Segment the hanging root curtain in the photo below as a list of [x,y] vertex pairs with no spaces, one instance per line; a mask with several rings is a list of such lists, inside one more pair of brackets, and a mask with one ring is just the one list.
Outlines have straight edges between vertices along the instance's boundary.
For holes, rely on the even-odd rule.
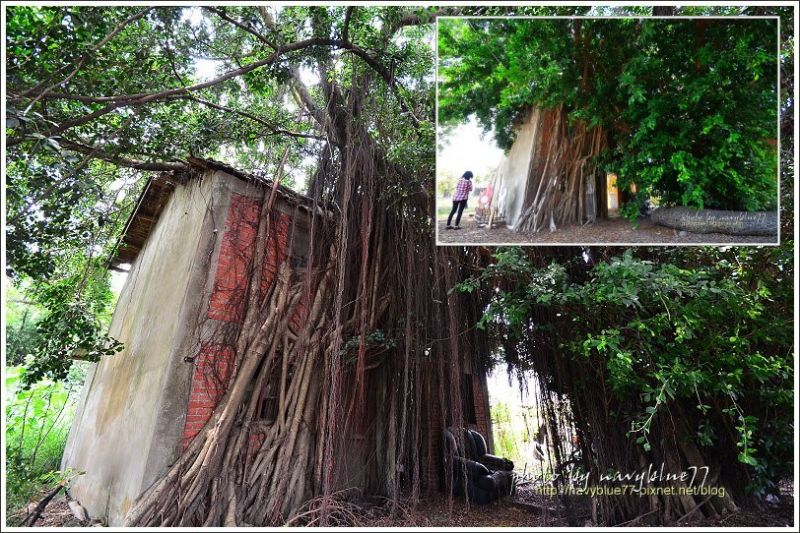
[[[535,356],[537,404],[545,421],[545,430],[553,445],[552,456],[547,463],[556,477],[554,483],[570,525],[578,527],[579,506],[588,501],[591,505],[591,519],[594,524],[610,526],[641,520],[643,524],[664,525],[689,522],[738,510],[733,496],[743,496],[729,488],[742,486],[742,467],[734,462],[721,462],[717,456],[707,457],[696,444],[696,429],[690,429],[691,418],[678,407],[671,415],[654,417],[649,437],[653,447],[647,452],[628,433],[629,426],[620,423],[613,413],[622,411],[626,406],[611,394],[600,373],[590,364],[576,364],[574,360],[556,356],[550,349],[544,349]],[[614,494],[571,496],[568,490],[585,486],[611,489],[628,485],[629,489],[623,494]],[[723,486],[726,490],[705,495],[678,492],[701,484],[716,491]],[[617,479],[615,475],[645,475],[640,493],[638,478]],[[686,479],[665,480],[664,473],[678,475],[687,471]],[[551,320],[546,311],[538,311],[537,320]],[[727,444],[736,450],[735,437],[725,435],[722,440],[732,439]],[[655,491],[664,486],[673,493]],[[516,346],[508,346],[509,350],[517,350]],[[589,476],[584,484],[582,475]]]
[[[431,197],[421,189],[402,197],[385,194],[391,183],[403,179],[401,170],[388,162],[364,128],[358,126],[357,109],[350,109],[354,119],[342,122],[340,150],[326,146],[312,190],[336,199],[330,217],[312,214],[307,265],[293,268],[288,261],[279,265],[272,286],[262,292],[262,267],[273,227],[273,191],[265,186],[255,250],[249,268],[242,323],[234,330],[219,331],[220,341],[235,347],[235,365],[225,393],[207,424],[165,474],[140,496],[125,520],[129,526],[210,525],[279,525],[300,513],[304,521],[330,525],[343,515],[336,496],[351,483],[362,494],[389,497],[399,509],[401,497],[416,501],[425,485],[435,490],[442,425],[463,425],[461,390],[465,365],[477,369],[488,348],[483,332],[473,327],[483,308],[478,296],[448,291],[475,271],[481,258],[472,251],[436,247],[430,236]],[[255,438],[260,390],[269,379],[277,383],[278,413],[260,438]],[[357,475],[352,475],[352,461],[358,462]]]
[[[674,293],[648,295],[634,314],[624,306],[584,300],[563,295],[592,281],[594,261],[606,261],[619,250],[560,248],[556,250],[503,251],[512,257],[503,268],[491,267],[472,290],[496,293],[498,298],[489,304],[488,328],[511,373],[523,378],[533,375],[536,386],[531,386],[539,418],[544,421],[539,437],[546,434],[553,455],[545,461],[545,479],[552,479],[571,526],[583,525],[581,504],[591,503],[592,523],[611,526],[640,520],[640,524],[681,524],[705,518],[716,518],[752,502],[753,471],[742,460],[742,451],[753,435],[742,432],[746,418],[741,409],[767,418],[775,415],[769,402],[697,387],[681,396],[674,382],[668,379],[650,393],[620,388],[613,374],[626,366],[627,348],[592,345],[593,338],[580,335],[582,331],[593,331],[596,338],[607,335],[614,341],[610,321],[626,324],[632,316],[641,316],[640,325],[652,316],[670,318],[664,298],[670,299],[674,308],[690,308],[697,293],[678,287]],[[669,364],[682,366],[684,375],[697,375],[727,354],[686,353]],[[628,486],[628,491],[616,494],[570,496],[569,491],[578,488],[618,488]],[[759,335],[758,322],[737,318],[730,330],[745,336]],[[738,378],[753,387],[767,387],[756,369],[742,371]],[[789,340],[774,336],[764,353],[787,353]],[[633,371],[630,379],[639,380],[662,367],[651,362],[652,367]],[[630,337],[647,339],[646,329],[627,328]],[[731,335],[724,329],[707,333],[708,338]],[[640,256],[657,258],[657,253],[642,251]],[[562,294],[537,300],[549,291]],[[666,272],[680,267],[668,262]],[[560,284],[562,271],[569,283]],[[775,431],[768,422],[764,431]],[[720,381],[727,371],[719,370]],[[667,334],[664,344],[672,342]]]
[[605,148],[607,143],[604,130],[600,127],[591,128],[581,121],[570,121],[563,106],[551,108],[533,107],[527,120],[534,122],[532,149],[524,200],[519,217],[513,228],[521,232],[537,232],[546,229],[553,230],[562,225],[578,224],[594,219],[596,206],[602,207],[605,203],[605,178],[596,164],[596,158]]

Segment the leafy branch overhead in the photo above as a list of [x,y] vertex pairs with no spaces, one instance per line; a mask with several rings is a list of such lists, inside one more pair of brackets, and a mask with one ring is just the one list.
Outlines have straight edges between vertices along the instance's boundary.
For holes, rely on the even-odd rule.
[[271,176],[286,152],[284,185],[330,197],[331,192],[313,184],[320,154],[331,153],[347,144],[348,126],[339,116],[367,79],[370,96],[352,123],[371,133],[371,141],[390,160],[403,162],[404,179],[386,189],[415,192],[432,169],[432,83],[433,61],[430,43],[437,8],[254,7],[142,7],[18,6],[8,10],[6,124],[8,175],[8,267],[6,272],[45,312],[26,354],[38,365],[25,378],[62,377],[78,352],[90,360],[119,347],[102,333],[111,301],[103,295],[108,289],[107,261],[149,172],[185,171],[192,157],[213,157],[245,170]]
[[[10,25],[12,60],[9,69],[9,103],[12,108],[12,127],[8,143],[10,147],[44,138],[65,139],[67,148],[80,150],[81,139],[107,131],[130,113],[141,114],[114,145],[91,146],[100,157],[111,158],[106,152],[123,152],[135,139],[134,133],[147,135],[155,125],[146,120],[158,111],[138,111],[142,107],[157,104],[179,122],[178,114],[197,114],[199,119],[207,119],[198,108],[204,101],[193,95],[207,93],[240,104],[211,106],[215,111],[247,118],[262,130],[279,130],[292,121],[275,99],[280,83],[298,74],[297,70],[325,49],[352,54],[377,73],[390,90],[404,116],[415,128],[420,126],[419,109],[413,109],[401,80],[420,65],[409,62],[421,53],[418,47],[394,44],[394,35],[373,36],[360,30],[369,26],[362,10],[342,28],[331,27],[324,35],[309,29],[297,31],[296,40],[287,39],[269,18],[254,24],[252,12],[212,8],[203,11],[211,16],[194,28],[183,9],[145,10],[123,19],[99,43],[89,46],[94,35],[110,23],[100,10],[89,12],[75,8],[14,10]],[[174,138],[154,136],[149,153],[179,154]],[[198,61],[216,61],[217,73],[209,79],[191,83]],[[203,130],[190,132],[193,145],[182,148],[212,148],[213,138],[197,136]],[[246,53],[229,57],[211,58],[205,50],[219,50],[229,46]],[[266,125],[264,119],[254,119],[254,103],[275,117],[274,125]],[[68,47],[75,50],[89,49],[73,64],[61,52]],[[298,21],[309,15],[308,10],[298,9],[284,15]],[[229,131],[242,142],[253,132],[249,127],[244,131]],[[25,46],[37,40],[44,42],[34,52]],[[114,10],[116,17],[126,17],[126,10]],[[49,84],[71,68],[69,76]],[[124,165],[129,159],[119,157],[114,162]],[[305,123],[303,129],[326,125]],[[32,116],[34,108],[43,111]],[[162,164],[165,171],[174,167]]]

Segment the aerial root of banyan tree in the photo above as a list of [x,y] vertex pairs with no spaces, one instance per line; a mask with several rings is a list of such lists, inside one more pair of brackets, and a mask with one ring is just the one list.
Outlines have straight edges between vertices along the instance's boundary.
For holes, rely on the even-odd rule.
[[[330,266],[325,262],[309,275],[315,278],[314,289],[309,295],[308,286],[284,261],[278,268],[275,284],[262,300],[259,296],[261,268],[251,268],[245,315],[236,343],[236,370],[228,388],[209,421],[167,473],[140,497],[125,520],[130,525],[154,526],[183,525],[225,525],[274,523],[304,502],[310,492],[308,472],[319,467],[312,455],[316,410],[321,389],[320,385],[329,332],[326,308],[330,291]],[[253,450],[250,428],[255,418],[259,396],[250,391],[262,390],[265,380],[276,371],[280,372],[278,416],[268,429],[262,444]],[[265,198],[259,225],[253,264],[260,265],[264,260],[270,223],[269,211],[272,201]],[[300,332],[292,333],[288,325],[293,312],[305,297],[312,301]],[[287,375],[290,364],[295,369],[291,378]]]
[[[320,391],[320,370],[325,354],[323,338],[327,331],[323,302],[328,292],[328,278],[325,274],[317,290],[302,335],[294,337],[288,333],[289,310],[297,304],[303,293],[303,284],[291,284],[291,272],[285,263],[279,268],[277,282],[265,305],[267,312],[258,317],[259,328],[242,328],[252,334],[239,344],[244,347],[235,377],[211,420],[164,477],[149,489],[127,517],[128,524],[161,526],[186,524],[223,525],[271,523],[305,501],[309,490],[307,472],[314,467],[314,458],[310,456],[314,414]],[[249,425],[255,417],[258,394],[246,395],[250,383],[261,384],[277,366],[282,369],[278,417],[270,427],[262,444],[254,452],[250,450]],[[285,370],[290,360],[296,361],[295,377],[288,383]]]
[[589,128],[583,121],[577,121],[570,127],[566,112],[559,106],[551,109],[533,108],[531,119],[537,122],[527,186],[521,214],[514,227],[515,231],[536,232],[546,229],[554,229],[562,225],[579,224],[594,218],[594,207],[587,208],[587,181],[591,181],[595,195],[604,190],[603,177],[596,165],[596,158],[607,145],[604,130],[600,127]]
[[[337,197],[338,216],[311,215],[307,266],[291,268],[287,262],[279,266],[271,289],[261,294],[261,268],[269,239],[273,192],[266,188],[244,299],[243,320],[232,335],[226,328],[224,344],[234,347],[236,364],[213,415],[167,472],[139,497],[124,520],[129,526],[276,525],[309,521],[324,525],[343,518],[342,503],[333,496],[353,486],[364,496],[390,498],[390,511],[402,514],[403,502],[419,499],[424,476],[442,461],[431,442],[441,436],[423,430],[433,422],[463,425],[460,402],[465,360],[486,352],[485,333],[462,325],[477,322],[482,306],[477,295],[449,294],[449,289],[473,273],[478,254],[437,248],[417,221],[432,211],[432,199],[425,195],[411,196],[398,206],[397,200],[377,193],[391,171],[364,137],[353,140],[331,163],[319,188]],[[277,417],[265,427],[257,417],[259,389],[279,375]],[[359,459],[363,472],[339,476],[354,445],[361,445]],[[370,425],[359,430],[359,442],[352,441],[353,430],[365,419]],[[298,307],[302,312],[301,328],[291,322]],[[257,425],[264,439],[252,439]]]
[[[650,450],[635,441],[643,433],[631,431],[630,422],[616,418],[614,414],[630,408],[612,394],[604,378],[604,364],[567,357],[556,348],[570,326],[545,306],[537,306],[531,312],[531,322],[540,325],[518,341],[504,341],[504,352],[513,359],[518,352],[528,354],[537,382],[534,392],[534,403],[544,423],[543,433],[547,434],[553,455],[546,460],[551,471],[557,474],[555,481],[567,520],[574,526],[583,525],[581,505],[590,500],[591,521],[596,525],[645,524],[684,524],[704,518],[714,518],[738,509],[736,499],[744,497],[742,488],[748,483],[746,472],[736,459],[738,439],[734,429],[729,427],[727,433],[716,435],[719,442],[714,448],[703,448],[697,443],[696,424],[691,415],[694,406],[672,401],[666,410],[653,417],[648,436]],[[628,490],[621,494],[569,496],[569,491],[577,487],[616,488],[628,485]],[[630,489],[639,489],[640,478],[620,480],[606,478],[614,471],[622,475],[642,475],[641,493]],[[684,472],[688,475],[685,479],[669,479],[668,474],[679,475]],[[707,491],[691,492],[702,485]],[[542,257],[542,264],[553,259]],[[528,351],[530,347],[537,347],[533,353]],[[740,487],[738,492],[729,489]]]

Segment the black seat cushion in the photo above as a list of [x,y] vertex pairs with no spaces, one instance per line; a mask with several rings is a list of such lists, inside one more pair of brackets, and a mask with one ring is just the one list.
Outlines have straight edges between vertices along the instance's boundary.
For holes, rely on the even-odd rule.
[[459,496],[467,496],[471,502],[481,504],[488,503],[513,492],[514,484],[513,463],[509,460],[488,454],[485,438],[478,432],[464,428],[447,428],[443,432],[446,471],[452,476],[452,491]]
[[484,438],[479,432],[472,430],[468,431],[470,432],[476,453],[477,457],[482,457],[488,453],[488,448],[486,442]]
[[464,444],[464,448],[465,456],[466,457],[472,460],[478,461],[481,456],[478,452],[478,446],[473,435],[471,430],[464,428],[462,431],[462,436]]

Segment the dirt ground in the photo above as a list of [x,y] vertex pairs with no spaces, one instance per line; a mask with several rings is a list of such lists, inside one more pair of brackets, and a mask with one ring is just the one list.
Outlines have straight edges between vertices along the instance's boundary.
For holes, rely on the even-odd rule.
[[[391,520],[386,516],[366,521],[362,525],[372,527],[392,526],[453,527],[528,527],[548,528],[569,526],[562,505],[554,498],[548,498],[533,494],[531,489],[522,489],[514,496],[486,505],[469,505],[463,501],[453,501],[451,510],[447,498],[443,496],[421,502],[416,509],[400,520]],[[762,509],[750,508],[716,518],[682,522],[679,526],[694,527],[792,527],[794,519],[794,494],[792,480],[787,480],[780,484],[781,497],[779,503]],[[572,500],[576,523],[580,526],[597,526],[591,522],[590,499],[577,497]],[[643,523],[635,520],[622,526],[643,527]],[[519,503],[535,504],[532,506],[520,506]]]
[[[386,504],[366,509],[356,525],[366,527],[532,527],[548,528],[569,526],[563,508],[555,498],[537,495],[529,488],[520,488],[515,495],[487,505],[469,505],[465,501],[457,499],[451,502],[443,495],[423,500],[413,509],[401,504],[401,509],[393,518],[389,512],[390,505]],[[792,480],[787,480],[780,484],[781,497],[779,503],[759,509],[749,508],[717,518],[686,522],[680,525],[698,527],[793,527],[794,490]],[[48,507],[34,527],[75,527],[91,525],[100,526],[97,522],[90,524],[81,523],[72,515],[63,497],[55,499]],[[587,498],[573,500],[577,523],[586,526],[593,526]],[[24,518],[24,513],[9,513],[9,524],[14,525]],[[627,526],[640,528],[645,524],[634,521]]]
[[[38,520],[34,523],[34,528],[57,527],[84,527],[97,524],[97,521],[84,523],[77,519],[72,513],[65,499],[63,492],[61,492],[49,503]],[[7,525],[16,526],[26,518],[28,509],[20,509],[16,511],[9,511]]]
[[461,244],[465,245],[488,244],[535,244],[590,244],[594,245],[633,244],[718,244],[722,245],[739,243],[754,244],[776,242],[777,236],[737,236],[714,233],[702,234],[680,231],[655,224],[643,216],[639,221],[639,227],[634,229],[628,220],[620,218],[600,219],[594,224],[562,227],[553,232],[525,233],[515,232],[503,226],[490,229],[478,226],[472,219],[462,220],[462,228],[458,230],[446,230],[446,220],[437,221],[438,229],[437,244]]

